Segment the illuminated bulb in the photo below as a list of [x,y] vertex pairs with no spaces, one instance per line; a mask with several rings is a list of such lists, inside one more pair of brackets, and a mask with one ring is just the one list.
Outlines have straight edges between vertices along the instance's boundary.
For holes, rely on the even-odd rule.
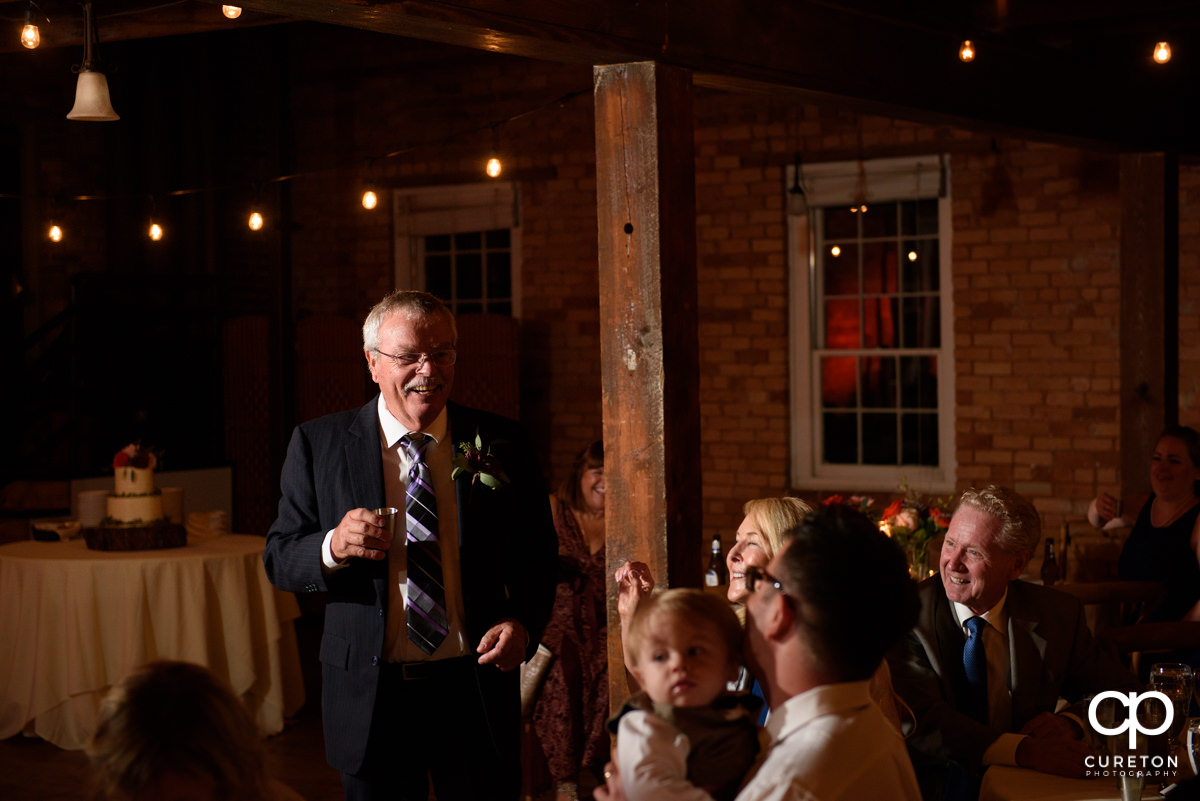
[[151,223],[149,230],[149,236],[152,241],[160,241],[163,236],[163,230],[159,224],[155,223]]
[[21,36],[21,44],[28,49],[34,49],[38,47],[40,43],[40,34],[37,26],[27,22],[22,29]]
[[378,199],[376,194],[374,191],[367,189],[362,196],[362,205],[364,209],[372,210],[377,207]]
[[975,49],[972,41],[968,39],[962,42],[959,51],[959,57],[961,61],[968,63],[974,60],[975,56]]
[[858,206],[852,206],[850,209],[851,213],[856,213],[860,210]]
[[493,156],[488,161],[486,167],[486,174],[490,177],[494,178],[500,176],[502,169],[501,161],[497,157]]
[[832,246],[830,252],[833,257],[839,257],[841,253],[840,247],[835,245],[836,246]]
[[48,236],[51,241],[57,243],[61,242],[63,238],[63,230],[57,225],[51,225],[48,231]]
[[915,251],[910,251],[908,254],[908,259],[910,262],[914,262],[917,260],[918,256]]
[[239,17],[242,12],[242,8],[237,6],[229,5],[222,5],[222,11],[225,16],[231,20]]
[[1154,61],[1160,64],[1166,64],[1171,58],[1171,49],[1169,43],[1165,41],[1161,41],[1156,43],[1153,55]]
[[259,212],[255,211],[249,215],[248,224],[249,228],[253,231],[258,231],[262,229],[264,223],[262,215]]

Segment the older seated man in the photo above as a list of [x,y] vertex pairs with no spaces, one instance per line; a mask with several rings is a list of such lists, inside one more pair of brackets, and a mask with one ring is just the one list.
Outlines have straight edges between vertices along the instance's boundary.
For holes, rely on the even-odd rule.
[[1013,490],[995,485],[964,492],[949,527],[940,556],[940,574],[921,583],[922,610],[915,629],[888,655],[896,690],[915,714],[915,727],[908,742],[926,796],[956,795],[955,788],[967,796],[985,765],[1018,765],[1065,776],[1082,776],[1088,748],[1081,740],[1080,707],[1055,715],[1060,697],[1074,704],[1100,691],[1136,689],[1137,681],[1117,660],[1096,647],[1079,602],[1063,592],[1018,580],[1041,536],[1040,518],[1031,503]]

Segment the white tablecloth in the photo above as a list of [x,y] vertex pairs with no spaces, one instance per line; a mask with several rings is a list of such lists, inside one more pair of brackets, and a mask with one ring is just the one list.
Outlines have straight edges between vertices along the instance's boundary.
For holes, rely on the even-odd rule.
[[0,739],[22,732],[38,736],[66,749],[82,749],[95,725],[99,702],[109,687],[136,666],[154,659],[175,659],[204,664],[226,678],[250,709],[264,734],[276,733],[305,700],[294,626],[300,610],[293,595],[276,591],[268,582],[262,563],[263,537],[229,534],[179,548],[153,551],[109,552],[88,550],[82,539],[65,542],[24,541],[0,546]]
[[[993,766],[984,773],[979,801],[1120,801],[1120,793],[1116,778],[1104,777],[1093,779],[1074,779],[1047,774],[1025,768],[1001,766]],[[1142,799],[1161,799],[1158,790],[1160,781],[1156,776],[1146,780]]]

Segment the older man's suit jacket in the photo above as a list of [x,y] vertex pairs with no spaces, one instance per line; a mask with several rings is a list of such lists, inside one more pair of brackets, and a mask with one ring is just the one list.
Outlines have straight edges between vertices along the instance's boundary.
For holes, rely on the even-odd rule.
[[[387,561],[353,559],[348,566],[327,575],[322,569],[321,546],[326,533],[336,527],[348,510],[386,505],[376,399],[359,409],[323,417],[296,427],[282,472],[279,514],[267,537],[263,561],[272,584],[286,592],[327,592],[324,632],[320,648],[323,682],[323,711],[327,758],[341,772],[357,773],[366,752],[383,656],[388,604]],[[520,425],[501,417],[450,403],[447,445],[474,440],[477,433],[497,457],[511,483],[492,490],[461,475],[456,481],[458,533],[468,644],[477,645],[485,632],[502,618],[517,619],[529,634],[527,658],[535,652],[553,603],[557,540],[550,514],[545,482]],[[515,748],[520,736],[518,671],[502,673],[492,666],[476,668],[476,681],[462,688],[463,693],[480,693],[500,749]]]
[[[1024,724],[1042,712],[1053,712],[1060,696],[1073,704],[1087,696],[1106,690],[1130,690],[1138,686],[1134,677],[1112,656],[1096,647],[1079,601],[1062,592],[1021,581],[1010,582],[1006,604],[1012,690],[1012,732],[1019,731]],[[922,583],[919,594],[923,605],[915,628],[888,657],[895,689],[915,714],[915,727],[908,740],[910,748],[929,756],[956,761],[973,771],[979,769],[985,751],[1004,731],[981,723],[963,712],[967,684],[961,656],[965,637],[938,575]]]

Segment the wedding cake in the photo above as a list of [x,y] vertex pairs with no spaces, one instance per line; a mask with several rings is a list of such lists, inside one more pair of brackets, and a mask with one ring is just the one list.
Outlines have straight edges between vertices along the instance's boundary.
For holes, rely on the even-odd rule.
[[186,531],[181,525],[173,525],[164,513],[162,493],[154,488],[154,470],[157,465],[157,456],[152,452],[130,444],[113,456],[114,488],[107,498],[107,515],[97,527],[85,529],[83,533],[88,547],[95,550],[140,550],[179,547],[186,545]]

